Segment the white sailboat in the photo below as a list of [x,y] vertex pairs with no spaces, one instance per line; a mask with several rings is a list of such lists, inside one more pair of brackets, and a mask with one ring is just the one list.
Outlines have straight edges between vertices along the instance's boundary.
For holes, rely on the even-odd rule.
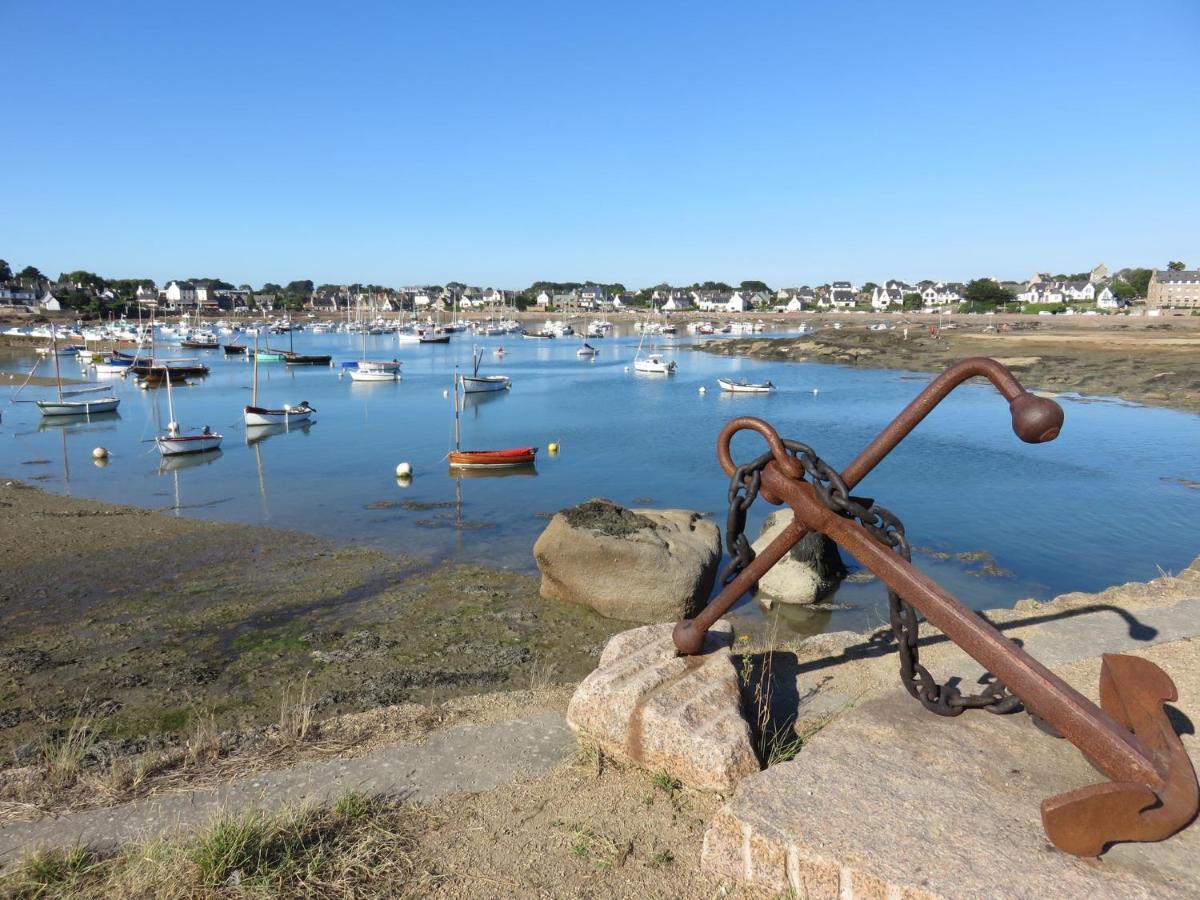
[[676,370],[676,362],[665,360],[663,356],[657,353],[650,353],[643,357],[641,350],[647,330],[643,328],[634,362],[635,371],[652,374],[673,374]]
[[252,403],[244,408],[244,421],[246,426],[259,426],[296,423],[308,420],[316,410],[304,401],[297,405],[278,408],[266,408],[258,406],[258,343],[256,334],[255,339],[253,370]]
[[213,433],[206,425],[198,435],[183,435],[175,416],[170,375],[168,371],[166,378],[169,418],[166,433],[154,438],[158,449],[162,457],[194,453],[201,453],[219,449],[223,435]]
[[491,375],[479,376],[479,370],[483,355],[483,349],[476,347],[473,351],[474,366],[472,375],[459,375],[459,381],[465,394],[472,393],[501,391],[511,387],[511,377],[504,375]]
[[362,355],[355,368],[350,370],[351,380],[357,382],[394,382],[400,379],[401,362],[396,359],[389,361],[373,361],[366,359],[368,329],[364,328],[361,332],[362,336]]
[[[57,395],[57,400],[41,400],[35,401],[43,416],[89,415],[116,411],[120,400],[112,394],[111,387],[101,386],[63,391],[55,326],[51,325],[52,356],[54,360]],[[96,392],[105,392],[108,396],[77,400],[66,398]]]

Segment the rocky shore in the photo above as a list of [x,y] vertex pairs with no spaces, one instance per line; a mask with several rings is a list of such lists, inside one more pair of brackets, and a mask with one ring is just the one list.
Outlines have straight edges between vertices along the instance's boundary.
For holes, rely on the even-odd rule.
[[1012,323],[1005,331],[980,316],[959,327],[930,332],[931,322],[915,322],[906,328],[902,323],[889,331],[871,331],[860,317],[843,317],[840,329],[825,325],[812,335],[791,337],[751,337],[707,340],[693,345],[694,349],[718,355],[937,372],[965,356],[993,356],[1010,367],[1029,388],[1108,397],[1190,411],[1200,411],[1200,320],[1140,320],[1067,325],[1026,320]]

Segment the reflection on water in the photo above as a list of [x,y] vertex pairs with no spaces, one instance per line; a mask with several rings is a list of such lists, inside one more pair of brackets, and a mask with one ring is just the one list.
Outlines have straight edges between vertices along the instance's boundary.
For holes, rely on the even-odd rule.
[[183,470],[211,465],[219,460],[224,454],[220,448],[208,451],[184,454],[160,455],[158,470],[160,474],[182,471]]
[[317,421],[312,419],[305,419],[298,423],[281,423],[262,425],[250,425],[245,427],[245,441],[248,446],[264,441],[275,436],[296,432],[306,435]]
[[[675,376],[638,376],[632,369],[637,335],[598,341],[595,361],[577,358],[578,341],[456,337],[449,345],[398,345],[394,336],[368,337],[368,357],[403,360],[404,381],[354,386],[339,366],[363,356],[361,337],[296,334],[297,351],[336,354],[334,367],[259,367],[259,389],[275,406],[311,400],[322,421],[246,429],[241,412],[250,400],[251,365],[215,352],[188,353],[213,368],[208,378],[174,394],[179,420],[227,435],[223,453],[192,460],[161,462],[152,442],[168,420],[165,392],[137,390],[131,378],[111,382],[122,403],[120,413],[44,421],[33,404],[10,404],[0,422],[0,474],[29,478],[29,459],[62,459],[39,473],[47,489],[150,507],[162,506],[160,470],[178,479],[177,511],[212,520],[270,523],[434,561],[464,559],[534,571],[530,549],[550,513],[598,495],[626,505],[691,508],[724,526],[728,483],[715,458],[715,436],[732,415],[762,415],[784,435],[809,444],[834,466],[844,466],[917,394],[926,375],[801,363],[761,362],[684,351],[685,337],[664,341],[680,368]],[[1119,404],[1064,401],[1067,417],[1060,439],[1045,445],[1024,445],[1013,437],[1005,404],[989,385],[958,390],[868,477],[859,489],[899,515],[914,546],[933,551],[916,554],[917,566],[975,608],[1009,606],[1022,597],[1042,598],[1180,570],[1200,552],[1194,529],[1200,494],[1185,485],[1200,481],[1200,416]],[[502,363],[489,366],[513,379],[511,391],[466,395],[461,423],[463,447],[542,447],[536,469],[450,470],[445,455],[454,445],[453,406],[448,394],[455,366],[469,372],[473,343],[492,353],[502,342],[508,351]],[[777,606],[776,618],[789,633],[886,622],[885,593],[879,585],[842,585],[831,613]],[[398,493],[419,504],[453,503],[446,515],[363,514]],[[717,390],[717,377],[774,382],[773,394],[730,394]],[[953,556],[983,550],[1012,575],[990,577]],[[739,434],[731,450],[739,462],[762,453],[761,438]],[[87,464],[98,441],[83,436],[101,428],[110,457],[104,468]],[[762,499],[751,509],[746,530],[754,538],[770,508]],[[393,474],[402,461],[412,465],[413,478],[401,483]],[[562,448],[555,456],[544,451],[552,441]]]
[[491,469],[469,469],[449,467],[447,473],[451,478],[460,479],[493,479],[520,476],[536,477],[538,473],[534,462],[520,465]]
[[[121,417],[118,411],[114,410],[106,413],[84,414],[61,416],[42,416],[37,426],[37,431],[52,431],[68,428],[74,433],[109,431],[116,431]],[[75,426],[94,426],[92,427],[73,427]]]

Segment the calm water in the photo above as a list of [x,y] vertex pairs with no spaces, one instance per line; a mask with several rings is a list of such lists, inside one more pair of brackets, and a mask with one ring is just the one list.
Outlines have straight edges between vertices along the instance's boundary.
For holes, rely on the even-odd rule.
[[[213,375],[175,393],[176,417],[185,428],[209,425],[226,436],[221,454],[163,464],[150,440],[167,419],[165,392],[138,390],[131,380],[113,379],[122,408],[108,420],[66,424],[42,420],[33,404],[4,404],[0,435],[0,473],[74,495],[172,510],[183,515],[296,529],[437,561],[452,557],[532,570],[531,546],[550,512],[597,495],[625,504],[685,507],[712,514],[723,528],[727,480],[714,459],[719,427],[734,414],[762,415],[784,435],[809,443],[825,458],[841,467],[919,391],[928,377],[904,372],[729,359],[687,351],[685,336],[663,345],[680,366],[673,378],[628,372],[637,336],[592,341],[602,351],[595,361],[577,358],[578,338],[541,341],[457,335],[448,346],[396,345],[394,336],[369,337],[369,357],[403,359],[401,383],[362,384],[338,376],[341,369],[260,364],[260,403],[271,406],[308,400],[318,411],[312,426],[247,444],[240,413],[250,396],[251,366],[216,352],[179,351],[206,359]],[[964,564],[919,554],[916,563],[974,607],[1008,606],[1023,597],[1047,598],[1067,590],[1089,590],[1182,568],[1200,552],[1200,493],[1179,480],[1200,481],[1200,416],[1111,402],[1063,399],[1067,417],[1061,438],[1049,445],[1024,445],[1012,435],[1005,404],[988,385],[960,388],[857,491],[876,498],[903,518],[913,544],[951,553],[986,549],[1012,577],[973,578]],[[461,420],[465,449],[535,444],[541,448],[534,476],[452,478],[444,458],[453,441],[452,401],[446,397],[455,363],[469,369],[472,345],[486,348],[483,372],[510,374],[513,390],[470,400]],[[877,585],[843,585],[834,614],[784,610],[784,630],[811,631],[880,621],[884,590]],[[333,353],[335,364],[361,355],[358,336],[297,334],[296,348]],[[721,394],[714,381],[721,375],[773,380],[780,390],[767,396]],[[760,453],[761,443],[748,435],[734,444],[738,459]],[[416,476],[406,488],[392,474],[401,460],[413,464]],[[747,527],[754,536],[769,508],[760,500]],[[112,452],[107,466],[93,465],[91,449],[102,445]],[[28,388],[22,397],[49,396],[51,388]],[[545,452],[552,440],[562,445],[557,456]],[[501,344],[509,351],[502,361],[492,354]]]

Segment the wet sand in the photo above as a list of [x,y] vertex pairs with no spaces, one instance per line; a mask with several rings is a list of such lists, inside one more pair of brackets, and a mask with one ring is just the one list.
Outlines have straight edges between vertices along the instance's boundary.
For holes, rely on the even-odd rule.
[[909,324],[906,340],[903,325],[887,331],[870,331],[866,325],[881,317],[843,317],[840,330],[823,321],[816,333],[807,336],[723,338],[699,342],[693,348],[720,355],[936,372],[967,356],[991,356],[1010,366],[1027,388],[1108,397],[1190,411],[1200,410],[1200,320],[1145,320],[1132,325],[1125,320],[1114,323],[1045,324],[1025,318],[1000,331],[983,317],[958,317],[959,326],[930,335],[930,321]]
[[628,626],[573,605],[550,603],[539,598],[535,577],[472,565],[428,566],[403,558],[286,531],[177,518],[160,512],[48,494],[17,481],[0,482],[0,765],[31,761],[47,737],[63,731],[80,710],[102,712],[102,739],[122,753],[180,740],[197,717],[212,712],[220,729],[255,729],[277,721],[284,688],[298,689],[305,678],[319,718],[409,701],[430,702],[459,695],[578,680],[591,670],[606,638]]

